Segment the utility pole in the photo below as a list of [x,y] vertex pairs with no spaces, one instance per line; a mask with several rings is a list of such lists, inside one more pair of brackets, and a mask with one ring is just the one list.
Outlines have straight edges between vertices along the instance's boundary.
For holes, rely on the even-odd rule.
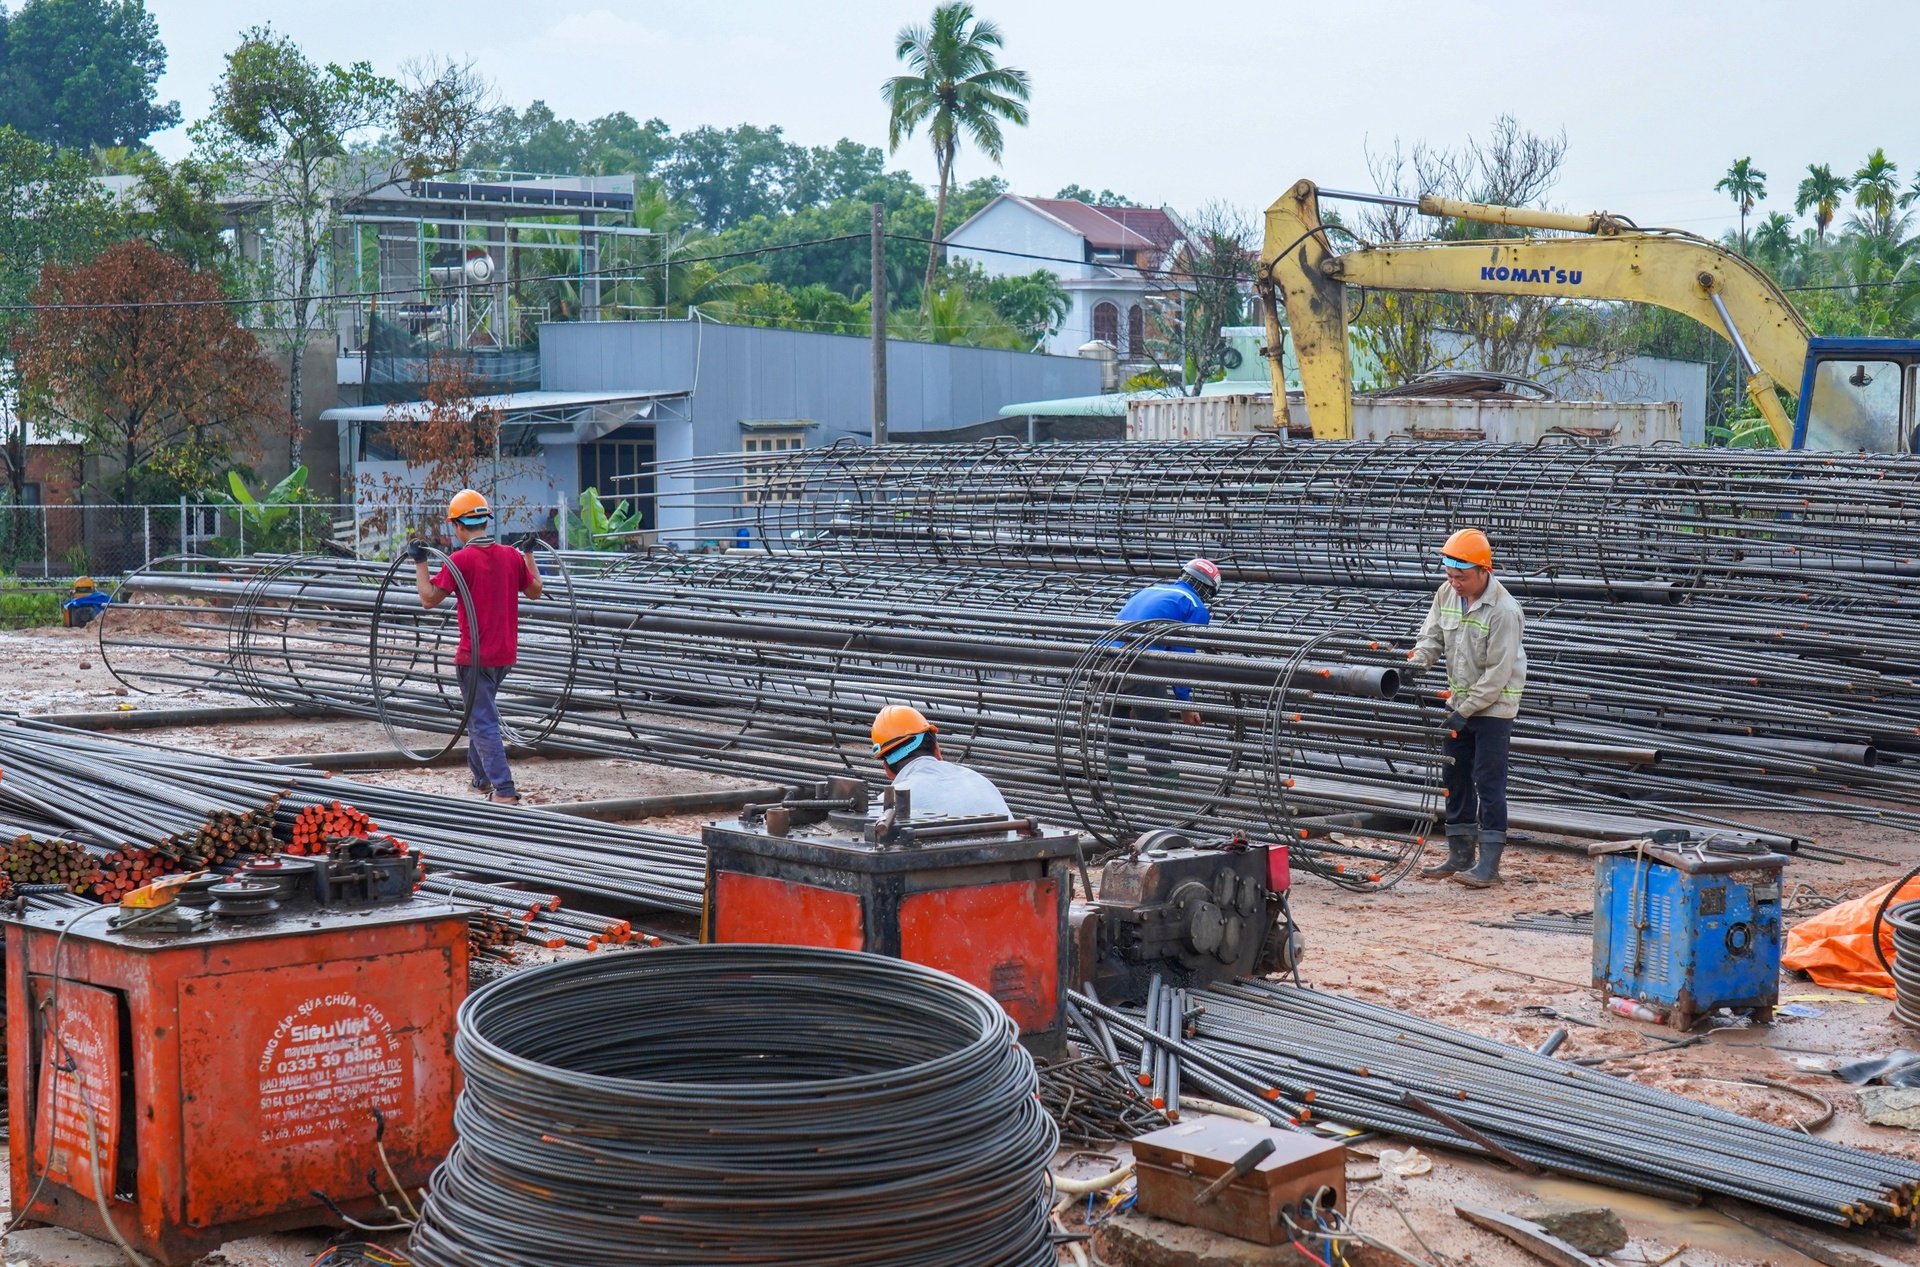
[[875,201],[870,207],[871,289],[870,293],[872,368],[872,443],[878,446],[887,442],[887,300],[884,246],[884,204]]

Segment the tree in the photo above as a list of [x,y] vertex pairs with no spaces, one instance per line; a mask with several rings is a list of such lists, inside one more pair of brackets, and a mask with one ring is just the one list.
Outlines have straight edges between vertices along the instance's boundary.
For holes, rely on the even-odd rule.
[[[476,380],[466,359],[443,353],[430,356],[418,416],[411,410],[403,416],[400,405],[390,406],[383,428],[383,441],[405,465],[404,471],[361,472],[358,501],[380,508],[366,518],[372,532],[410,532],[427,537],[445,533],[444,517],[437,512],[456,491],[469,487],[486,493],[499,520],[526,508],[524,500],[502,501],[498,490],[519,474],[536,474],[538,460],[504,453],[501,414],[476,402]],[[401,507],[414,507],[416,514],[408,517]]]
[[1059,199],[1080,201],[1094,206],[1110,206],[1131,207],[1140,205],[1134,200],[1104,188],[1095,193],[1076,183],[1071,183],[1056,192],[1054,198]]
[[1899,192],[1898,165],[1888,160],[1883,148],[1876,148],[1852,178],[1855,206],[1869,215],[1864,227],[1871,234],[1884,238],[1891,237],[1895,208]]
[[658,175],[668,196],[692,209],[701,224],[710,231],[758,215],[775,215],[787,206],[806,158],[805,150],[784,140],[780,128],[742,125],[732,128],[699,127],[681,135]]
[[[1366,295],[1354,323],[1378,359],[1388,385],[1403,384],[1457,361],[1444,347],[1446,330],[1464,333],[1475,369],[1524,377],[1540,369],[1544,349],[1554,342],[1557,315],[1570,301],[1532,296],[1422,294],[1380,290]],[[1523,128],[1512,116],[1500,116],[1485,139],[1470,139],[1456,151],[1419,144],[1407,151],[1397,142],[1389,153],[1367,155],[1379,191],[1413,199],[1428,193],[1454,199],[1521,207],[1542,205],[1558,179],[1567,148],[1565,134],[1540,135]],[[1406,207],[1383,207],[1364,214],[1356,225],[1359,235],[1372,242],[1499,239],[1522,236],[1525,231],[1505,226],[1426,217]],[[1601,368],[1618,358],[1620,349],[1593,347],[1582,351],[1583,368]]]
[[48,144],[70,149],[131,146],[180,120],[178,104],[156,102],[154,89],[167,61],[155,20],[146,10],[144,0],[27,0],[16,13],[0,18],[0,121]]
[[1254,224],[1242,211],[1218,200],[1204,205],[1186,224],[1187,247],[1171,264],[1167,278],[1177,299],[1177,307],[1156,313],[1147,346],[1168,381],[1180,381],[1188,395],[1199,395],[1204,384],[1224,371],[1227,350],[1222,337],[1223,328],[1244,323],[1258,256]]
[[1715,184],[1714,189],[1727,193],[1738,208],[1740,250],[1743,255],[1747,253],[1746,219],[1755,205],[1766,196],[1765,182],[1766,174],[1753,166],[1750,157],[1741,157],[1734,162],[1725,176]]
[[237,456],[245,460],[255,424],[280,422],[274,367],[254,336],[236,323],[216,275],[192,270],[178,259],[137,239],[114,245],[82,265],[49,264],[31,299],[43,309],[20,354],[24,405],[60,422],[80,438],[84,450],[118,462],[110,490],[122,502],[195,494],[217,487]]
[[[61,152],[10,127],[0,126],[0,354],[0,399],[18,395],[17,353],[23,339],[32,333],[35,314],[21,309],[28,303],[45,265],[83,261],[110,243],[119,227],[119,216],[90,172],[87,159],[77,152]],[[0,460],[4,461],[7,484],[14,505],[24,500],[28,435],[25,410],[0,413],[5,430],[0,436]]]
[[420,179],[461,170],[482,135],[495,104],[496,89],[469,61],[458,61],[449,57],[414,58],[402,66],[401,85],[393,115],[395,159],[391,175]]
[[1024,71],[996,64],[1004,40],[996,23],[975,17],[972,5],[963,0],[936,6],[929,26],[903,26],[896,39],[895,58],[905,61],[914,73],[891,78],[881,88],[889,107],[888,143],[891,154],[924,123],[927,128],[938,170],[938,195],[923,292],[930,295],[940,255],[949,191],[962,132],[997,166],[1005,152],[1001,121],[1023,126],[1028,122],[1029,79]]
[[1771,213],[1756,227],[1752,243],[1755,256],[1776,272],[1784,268],[1792,257],[1794,244],[1791,220],[1783,213],[1776,211]]
[[289,466],[302,465],[303,354],[309,338],[328,314],[318,290],[323,253],[334,225],[334,199],[350,178],[343,162],[352,138],[390,120],[399,86],[375,73],[369,63],[315,65],[289,37],[255,26],[228,56],[210,116],[194,126],[195,137],[209,158],[259,198],[262,245],[255,281],[261,293],[278,301],[265,315],[273,321],[277,345],[288,357]]
[[1808,175],[1801,180],[1797,189],[1794,206],[1796,214],[1805,214],[1812,210],[1818,239],[1823,243],[1842,199],[1852,184],[1846,177],[1835,176],[1828,164],[1810,164],[1807,169]]

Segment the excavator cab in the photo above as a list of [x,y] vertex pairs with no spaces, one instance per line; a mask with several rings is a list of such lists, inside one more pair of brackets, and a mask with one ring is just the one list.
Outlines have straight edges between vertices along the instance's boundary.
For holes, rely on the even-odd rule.
[[1920,340],[1853,338],[1810,338],[1791,445],[1795,450],[1889,453],[1920,453]]

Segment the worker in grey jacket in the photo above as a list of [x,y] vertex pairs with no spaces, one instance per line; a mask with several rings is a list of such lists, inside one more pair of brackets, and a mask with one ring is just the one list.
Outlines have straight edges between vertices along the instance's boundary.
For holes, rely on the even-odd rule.
[[1445,655],[1450,707],[1442,750],[1446,765],[1446,835],[1448,851],[1445,861],[1420,873],[1426,878],[1450,878],[1471,888],[1487,888],[1497,881],[1508,828],[1507,789],[1511,732],[1525,688],[1524,613],[1507,589],[1492,574],[1492,551],[1487,535],[1473,528],[1454,532],[1441,551],[1447,577],[1435,596],[1409,659],[1418,671]]

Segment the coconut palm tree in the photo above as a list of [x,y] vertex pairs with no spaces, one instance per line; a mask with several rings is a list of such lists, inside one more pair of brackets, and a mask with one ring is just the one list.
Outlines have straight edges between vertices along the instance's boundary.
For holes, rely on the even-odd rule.
[[939,172],[936,217],[923,294],[932,294],[954,162],[964,132],[982,153],[998,165],[1005,149],[1001,121],[1023,126],[1028,122],[1029,79],[1024,71],[996,64],[1003,39],[998,26],[989,20],[976,18],[972,4],[960,0],[935,7],[930,24],[903,26],[896,39],[896,57],[906,62],[912,73],[891,78],[881,88],[889,107],[889,153],[925,123]]
[[1756,227],[1753,237],[1754,256],[1763,262],[1777,275],[1791,259],[1794,245],[1791,219],[1783,213],[1776,211],[1771,213]]
[[1725,175],[1714,187],[1718,191],[1727,193],[1737,206],[1739,213],[1739,231],[1740,249],[1743,256],[1747,251],[1746,218],[1756,204],[1766,196],[1765,182],[1767,174],[1753,167],[1751,157],[1743,157],[1736,160]]
[[1835,176],[1827,164],[1809,164],[1808,173],[1799,183],[1794,204],[1796,214],[1806,214],[1811,208],[1818,237],[1823,244],[1827,233],[1844,195],[1851,186],[1851,181],[1843,176]]
[[1883,148],[1876,148],[1865,163],[1853,176],[1854,203],[1856,207],[1868,213],[1867,230],[1879,237],[1890,237],[1894,210],[1899,196],[1898,167],[1888,159]]

